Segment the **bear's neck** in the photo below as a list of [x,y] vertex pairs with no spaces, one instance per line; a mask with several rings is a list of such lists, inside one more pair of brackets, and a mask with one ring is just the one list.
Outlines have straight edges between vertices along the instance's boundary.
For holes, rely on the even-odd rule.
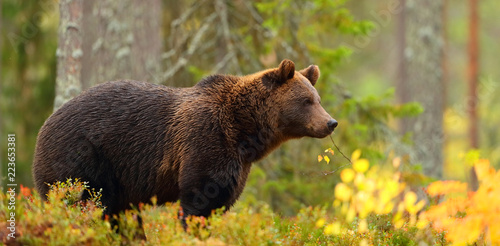
[[236,147],[241,158],[245,163],[251,163],[259,160],[263,158],[273,150],[279,146],[283,141],[276,131],[271,127],[257,127],[253,129],[241,129],[237,132],[237,136]]
[[229,111],[233,113],[233,119],[234,133],[236,137],[236,142],[234,142],[243,161],[247,163],[254,162],[263,158],[285,141],[278,126],[278,112],[274,109],[276,108],[272,101],[271,93],[260,84],[247,82],[245,85],[237,84],[237,88],[233,89],[231,94],[232,96],[230,105],[233,107]]
[[245,163],[250,163],[258,160],[264,157],[286,140],[278,127],[278,113],[270,90],[265,87],[257,74],[249,76],[242,77],[223,75],[215,75],[207,78],[200,82],[197,86],[215,105],[218,122],[223,130],[222,134],[224,135],[231,148],[235,148],[239,154],[241,161]]

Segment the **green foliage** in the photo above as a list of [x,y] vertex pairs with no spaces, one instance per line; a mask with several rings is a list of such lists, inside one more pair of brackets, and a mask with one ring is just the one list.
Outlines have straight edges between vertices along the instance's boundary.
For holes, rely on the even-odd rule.
[[[321,77],[316,87],[321,95],[323,105],[328,112],[339,121],[339,126],[333,136],[342,151],[347,153],[360,148],[366,157],[375,160],[383,160],[386,153],[400,150],[404,145],[401,138],[390,125],[395,118],[417,116],[423,109],[417,104],[394,105],[394,89],[390,89],[379,95],[372,95],[365,97],[352,96],[344,84],[335,74],[340,66],[346,62],[354,51],[341,43],[345,37],[367,36],[374,26],[373,22],[356,19],[346,7],[347,0],[323,1],[302,1],[298,0],[276,1],[256,1],[254,5],[264,19],[263,26],[271,31],[271,38],[264,40],[268,52],[274,52],[280,57],[297,57],[298,67],[305,66],[309,62],[321,65]],[[260,200],[269,203],[274,210],[289,215],[295,214],[302,206],[321,205],[327,200],[332,188],[339,180],[331,174],[347,162],[339,153],[329,157],[331,161],[326,165],[318,165],[309,153],[316,153],[319,149],[329,147],[334,148],[329,140],[301,139],[300,142],[287,143],[260,163],[254,166],[249,178],[249,186],[243,195],[244,200],[250,204],[254,204]],[[290,46],[294,53],[289,53],[282,48],[285,44]]]
[[[2,2],[2,40],[1,44],[0,103],[0,131],[2,138],[9,133],[15,133],[17,138],[16,161],[16,178],[18,182],[28,185],[32,184],[30,171],[36,138],[39,129],[47,117],[51,114],[54,96],[56,71],[56,59],[55,54],[57,43],[57,3],[50,0],[37,1],[33,0],[22,1],[6,0]],[[4,141],[0,141],[1,156],[5,156],[7,148]]]
[[[356,20],[345,6],[347,0],[321,1],[311,1],[293,0],[279,1],[265,0],[255,2],[254,5],[264,19],[262,26],[272,32],[272,39],[266,40],[265,44],[267,52],[275,52],[282,56],[286,55],[291,56],[296,56],[300,66],[306,66],[308,62],[313,61],[317,64],[321,64],[322,71],[322,75],[326,80],[330,80],[333,71],[344,61],[351,55],[352,51],[344,46],[339,46],[337,42],[331,42],[341,40],[342,35],[367,35],[373,27],[373,22]],[[282,46],[289,45],[289,50],[283,50]]]
[[[121,245],[125,244],[158,245],[197,245],[201,244],[216,245],[358,245],[362,244],[387,245],[417,245],[417,242],[430,242],[439,240],[443,236],[430,231],[420,231],[406,224],[397,230],[392,224],[393,218],[389,215],[372,215],[367,218],[369,232],[359,232],[359,220],[354,220],[343,234],[331,235],[325,232],[324,222],[337,220],[327,206],[317,207],[305,207],[292,217],[283,217],[273,212],[268,205],[262,204],[254,208],[238,205],[229,212],[222,213],[222,209],[215,211],[210,218],[192,217],[187,219],[188,229],[184,230],[178,218],[180,207],[178,203],[157,206],[154,197],[150,204],[141,204],[139,210],[129,210],[119,217],[120,233],[115,233],[110,227],[109,218],[102,220],[103,208],[98,201],[99,193],[95,192],[88,202],[77,201],[84,191],[89,192],[84,182],[67,180],[53,185],[48,197],[48,202],[41,201],[39,195],[24,186],[16,198],[16,235],[15,242],[25,245]],[[0,196],[0,221],[8,220],[5,205],[9,195],[1,191]],[[147,242],[138,236],[142,232],[137,226],[137,215],[142,216]]]
[[[16,240],[22,244],[31,245],[41,245],[49,243],[53,245],[99,244],[107,240],[107,234],[101,233],[107,230],[108,225],[101,220],[103,208],[98,201],[100,196],[100,193],[87,190],[85,183],[78,180],[73,181],[69,180],[65,182],[59,182],[51,186],[51,189],[47,197],[48,202],[43,202],[35,191],[32,195],[28,188],[21,187],[21,192],[16,199],[16,234],[17,232]],[[86,190],[92,194],[90,200],[86,202],[80,201],[82,194]],[[2,209],[2,220],[6,222],[6,209]],[[2,193],[2,204],[5,204],[6,197]]]
[[[369,166],[368,160],[361,158],[361,151],[355,151],[351,156],[352,168],[346,168],[338,175],[340,180],[330,198],[334,206],[304,207],[292,217],[284,217],[275,213],[264,203],[251,207],[239,202],[231,211],[224,213],[222,208],[214,212],[210,218],[192,217],[187,219],[187,230],[183,229],[178,216],[180,209],[179,203],[158,206],[154,197],[150,204],[140,204],[138,208],[126,211],[119,217],[120,233],[116,233],[110,227],[109,218],[101,219],[104,209],[100,203],[100,192],[88,189],[85,182],[69,180],[52,185],[46,201],[42,201],[37,193],[23,186],[15,197],[16,238],[11,240],[26,245],[121,245],[125,244],[164,245],[178,244],[189,245],[205,244],[232,245],[410,245],[433,244],[446,245],[450,243],[458,245],[466,242],[497,243],[500,239],[496,233],[497,221],[494,211],[499,205],[497,181],[500,173],[491,168],[489,160],[477,159],[474,165],[480,181],[479,190],[465,195],[467,184],[457,181],[435,181],[424,190],[433,202],[423,210],[423,203],[403,180],[400,171],[400,158],[394,158],[390,169],[381,165]],[[0,192],[0,220],[7,222],[13,209],[6,207],[11,198],[11,193]],[[144,231],[138,227],[138,214],[143,218]],[[89,201],[80,201],[83,193],[89,194]],[[331,155],[332,151],[328,148],[323,157]],[[143,232],[146,236],[147,242],[141,236]],[[6,222],[0,226],[7,229]],[[480,219],[484,223],[474,223]]]
[[[249,178],[249,186],[243,194],[243,199],[252,204],[259,200],[269,203],[274,210],[289,215],[295,214],[303,206],[314,206],[323,205],[331,195],[332,188],[340,181],[334,174],[341,167],[349,163],[336,148],[329,139],[323,140],[323,147],[335,150],[334,154],[326,155],[330,162],[317,163],[310,153],[321,154],[319,144],[320,140],[312,139],[301,139],[300,142],[287,143],[279,150],[266,159],[254,166]],[[334,105],[330,111],[333,117],[339,121],[339,126],[332,136],[342,152],[348,153],[360,148],[366,158],[377,161],[385,161],[387,153],[398,152],[405,145],[403,137],[396,133],[389,124],[394,118],[415,116],[422,112],[421,106],[415,103],[400,105],[393,105],[394,90],[390,89],[379,96],[368,96],[363,98],[351,97],[341,97],[342,92],[332,92],[332,94],[323,96],[324,104],[330,103]],[[415,181],[419,171],[414,168],[403,173],[406,177]]]
[[[324,107],[341,123],[333,138],[345,153],[360,148],[367,157],[380,159],[400,141],[388,125],[393,118],[414,115],[420,111],[417,105],[392,105],[394,90],[378,96],[362,97],[353,97],[336,75],[338,68],[351,56],[353,49],[341,44],[344,37],[366,36],[373,27],[373,23],[355,18],[347,7],[349,0],[317,1],[289,0],[283,1],[264,0],[253,2],[247,5],[227,4],[230,39],[237,48],[236,59],[241,66],[237,70],[232,62],[217,69],[225,73],[248,73],[279,64],[279,59],[288,58],[295,60],[299,69],[313,63],[321,66],[321,77],[316,87],[321,94]],[[25,35],[22,30],[33,23],[36,32],[14,44],[7,40],[2,45],[2,94],[0,98],[2,114],[1,132],[13,132],[17,134],[18,146],[17,181],[30,186],[32,182],[30,170],[37,132],[44,121],[51,113],[54,90],[57,35],[57,9],[48,0],[19,2],[7,0],[2,6],[2,26],[8,34]],[[317,164],[314,157],[319,150],[332,146],[329,140],[303,139],[299,142],[288,143],[253,168],[243,198],[245,204],[257,206],[264,200],[274,211],[288,215],[296,214],[303,206],[323,205],[331,194],[332,187],[340,180],[331,173],[346,162],[338,152],[331,157],[328,165]],[[182,68],[171,80],[182,82],[182,86],[193,85],[184,81],[195,82],[213,71],[223,55],[228,51],[215,46],[208,46],[220,32],[219,28],[208,29],[206,36],[200,37],[201,43],[208,44],[201,50],[195,51],[196,57],[188,60],[186,67]],[[202,1],[202,7],[195,9],[185,22],[179,24],[177,32],[193,34],[185,37],[189,41],[210,14],[217,12],[212,4]],[[164,8],[166,39],[170,39],[174,28],[169,21],[174,21],[182,11],[173,13],[169,8]],[[168,64],[177,62],[181,53],[191,46],[189,42],[182,45],[166,48],[176,50],[175,54],[165,58]],[[273,58],[267,64],[261,60],[268,55]],[[179,6],[190,6],[198,1],[188,1]],[[29,19],[36,14],[41,14],[41,19]],[[5,152],[6,148],[2,147],[5,142],[0,142],[0,149]],[[169,43],[180,42],[173,39]]]

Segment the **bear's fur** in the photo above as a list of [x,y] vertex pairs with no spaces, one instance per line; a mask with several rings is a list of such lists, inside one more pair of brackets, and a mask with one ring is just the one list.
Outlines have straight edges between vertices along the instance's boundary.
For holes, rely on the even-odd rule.
[[33,174],[36,187],[42,195],[48,193],[48,184],[72,178],[78,178],[89,182],[89,186],[98,189],[102,188],[102,201],[107,215],[113,215],[141,202],[148,202],[155,195],[159,204],[180,200],[185,215],[209,216],[212,210],[221,207],[230,208],[242,193],[252,162],[259,160],[286,140],[307,136],[321,138],[330,135],[337,123],[320,105],[320,98],[314,86],[319,76],[319,68],[313,65],[297,72],[293,62],[284,59],[278,68],[270,69],[246,76],[216,75],[207,77],[192,88],[173,88],[136,81],[120,81],[104,83],[90,89],[68,102],[47,119],[38,136],[33,167]]

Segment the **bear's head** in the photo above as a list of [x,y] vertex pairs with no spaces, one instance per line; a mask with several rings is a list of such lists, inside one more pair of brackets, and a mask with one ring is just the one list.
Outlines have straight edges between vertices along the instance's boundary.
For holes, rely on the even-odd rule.
[[337,125],[337,121],[330,116],[321,105],[321,100],[316,89],[314,87],[320,75],[319,66],[313,65],[299,71],[295,71],[295,64],[289,60],[283,60],[280,64],[278,68],[272,69],[267,72],[267,77],[264,82],[273,92],[275,102],[278,108],[278,127],[286,138],[299,138],[305,136],[319,138],[323,138],[331,134]]

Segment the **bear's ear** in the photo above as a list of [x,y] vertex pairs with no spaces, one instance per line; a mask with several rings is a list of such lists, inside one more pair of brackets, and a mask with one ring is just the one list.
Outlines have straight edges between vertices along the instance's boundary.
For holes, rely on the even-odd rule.
[[295,65],[291,60],[285,59],[280,63],[280,64],[277,70],[276,71],[277,78],[279,82],[283,83],[288,80],[294,77],[295,71]]
[[300,73],[310,81],[313,86],[315,85],[320,75],[320,72],[318,66],[314,65],[310,65],[310,66],[304,69],[299,71]]

